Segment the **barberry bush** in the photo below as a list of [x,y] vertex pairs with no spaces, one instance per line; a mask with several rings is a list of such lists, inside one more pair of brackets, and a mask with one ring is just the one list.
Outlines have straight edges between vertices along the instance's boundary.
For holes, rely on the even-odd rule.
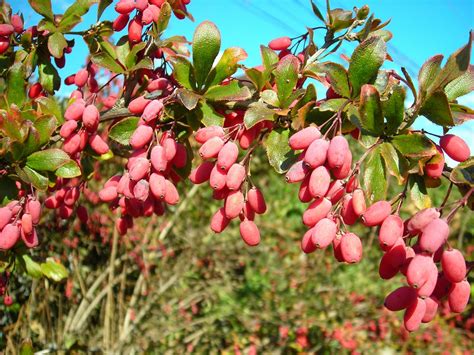
[[[474,74],[470,59],[473,36],[444,62],[440,54],[428,59],[414,80],[403,67],[400,72],[384,69],[384,62],[392,60],[386,44],[392,37],[385,22],[375,17],[366,6],[349,10],[327,8],[325,16],[312,1],[317,26],[294,38],[282,37],[260,47],[262,64],[256,67],[246,67],[246,50],[235,47],[222,50],[220,32],[209,20],[198,25],[190,42],[182,36],[166,37],[169,20],[192,18],[185,0],[99,0],[96,24],[84,31],[73,31],[96,1],[88,0],[75,1],[62,15],[53,14],[50,0],[29,0],[30,5],[42,18],[38,24],[26,28],[21,14],[12,14],[9,4],[2,4],[0,31],[0,156],[1,166],[0,251],[2,275],[0,289],[5,305],[11,305],[14,279],[25,274],[58,282],[68,277],[68,269],[53,257],[40,260],[33,256],[34,250],[51,242],[41,225],[46,218],[49,227],[60,231],[77,218],[87,228],[101,224],[92,211],[105,204],[114,218],[113,257],[119,238],[125,239],[140,219],[160,217],[169,221],[179,213],[181,196],[193,184],[209,184],[213,199],[222,202],[209,221],[213,233],[225,233],[229,223],[238,223],[242,246],[258,247],[273,237],[260,233],[258,216],[267,213],[266,186],[251,172],[274,169],[288,184],[299,184],[298,197],[304,209],[301,219],[307,231],[301,236],[300,249],[310,258],[330,248],[338,262],[350,264],[362,262],[365,242],[359,231],[376,230],[382,254],[378,265],[380,279],[392,280],[401,273],[404,284],[395,283],[385,299],[386,310],[404,312],[403,324],[410,333],[434,318],[441,305],[450,312],[461,314],[468,304],[471,289],[467,277],[474,264],[450,243],[450,223],[461,208],[474,209],[473,161],[468,144],[448,130],[474,117],[474,111],[456,101],[473,90]],[[85,66],[70,77],[61,78],[58,71],[74,53],[76,37],[82,37],[88,47]],[[425,117],[440,127],[441,135],[412,128],[419,117]],[[434,205],[427,191],[449,185],[440,203]],[[351,56],[338,59],[338,49],[350,41],[357,44]],[[117,14],[113,21],[100,20],[105,9],[113,5]],[[58,95],[64,84],[75,88],[66,100]],[[446,156],[457,163],[453,168],[445,164]],[[400,212],[409,206],[413,212],[409,217]]]

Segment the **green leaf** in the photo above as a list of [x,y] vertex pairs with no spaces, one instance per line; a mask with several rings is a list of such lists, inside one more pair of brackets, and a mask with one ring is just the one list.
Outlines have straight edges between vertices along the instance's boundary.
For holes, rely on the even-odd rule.
[[248,87],[244,86],[236,80],[227,85],[220,85],[211,87],[205,94],[205,98],[211,101],[242,101],[247,100],[251,98],[251,94]]
[[387,120],[387,127],[386,131],[388,135],[395,134],[402,123],[404,118],[404,113],[405,109],[404,105],[406,94],[406,90],[403,86],[399,85],[395,85],[391,88],[391,92],[389,98],[385,101],[382,102],[383,112]]
[[474,110],[466,106],[461,105],[453,103],[450,103],[450,108],[453,115],[455,125],[459,125],[467,121],[474,119]]
[[279,61],[278,55],[271,49],[262,45],[260,46],[261,52],[261,54],[263,65],[266,71],[271,71],[275,68],[274,67]]
[[99,21],[103,13],[108,6],[113,3],[113,0],[99,0],[98,10],[97,17],[97,21]]
[[51,171],[53,172],[66,163],[70,161],[70,157],[67,153],[60,149],[54,148],[48,149],[42,151],[36,152],[28,156],[26,162],[27,166],[34,170],[45,171]]
[[410,193],[410,198],[414,205],[420,210],[431,207],[431,200],[428,194],[423,177],[418,175],[410,175],[409,179]]
[[91,60],[92,62],[109,70],[113,73],[115,73],[120,74],[125,72],[125,68],[123,68],[121,64],[106,52],[101,52],[91,56]]
[[420,110],[420,114],[423,115],[433,122],[444,127],[454,125],[453,117],[450,108],[447,96],[443,91],[437,91],[431,95],[424,101],[422,106]]
[[179,56],[174,56],[169,58],[169,62],[173,65],[173,72],[175,80],[181,85],[187,89],[192,90],[196,87],[195,81],[194,72],[192,65],[186,58]]
[[387,180],[385,168],[383,162],[383,158],[381,152],[381,148],[382,147],[378,146],[369,153],[365,162],[364,163],[365,168],[364,175],[364,184],[366,193],[368,198],[371,203],[381,200],[385,199],[386,195],[387,187]]
[[325,111],[338,112],[344,104],[346,104],[348,100],[344,98],[338,98],[334,99],[330,99],[323,102],[319,105],[319,110],[321,111]]
[[198,110],[199,118],[198,116],[199,121],[203,123],[205,126],[209,126],[214,125],[223,126],[224,122],[224,117],[216,112],[214,108],[205,101],[201,100],[199,103],[199,112]]
[[192,47],[194,71],[198,89],[201,90],[213,65],[215,59],[219,52],[221,41],[220,33],[215,24],[209,21],[203,21],[197,28],[194,34]]
[[41,268],[40,264],[39,264],[33,260],[32,260],[30,256],[26,254],[24,254],[19,256],[19,261],[22,266],[26,272],[29,276],[34,278],[37,279],[41,278],[42,274]]
[[52,135],[57,127],[57,121],[55,117],[51,115],[44,115],[39,118],[34,122],[34,126],[39,134],[39,142],[40,146],[44,145],[49,142]]
[[2,175],[1,177],[0,175],[0,204],[3,205],[7,202],[11,201],[17,197],[17,190],[16,186],[15,181],[11,179],[7,176],[6,175]]
[[36,103],[38,104],[40,108],[42,113],[46,115],[51,115],[56,119],[57,123],[61,124],[64,122],[64,118],[61,109],[57,100],[53,97],[41,97],[36,99]]
[[15,171],[21,180],[28,184],[32,184],[36,188],[41,191],[46,191],[48,187],[49,183],[49,179],[46,177],[40,174],[36,171],[32,169],[27,166],[23,167],[25,168],[16,167]]
[[445,88],[445,92],[447,97],[449,101],[455,100],[457,98],[468,94],[474,90],[474,66],[470,64],[468,71],[459,77],[448,83]]
[[41,263],[41,272],[48,278],[56,282],[59,282],[64,279],[68,277],[68,272],[67,270],[63,265],[51,258],[48,258],[46,262],[45,263]]
[[237,71],[238,67],[238,62],[244,60],[248,57],[247,53],[241,48],[237,47],[233,47],[225,50],[222,56],[216,66],[211,72],[208,78],[206,85],[207,87],[215,85],[221,83],[225,79],[230,77]]
[[55,174],[59,177],[64,178],[72,178],[77,177],[82,175],[81,170],[77,163],[73,160],[69,160],[68,162],[64,164],[56,170]]
[[264,73],[257,69],[253,68],[245,69],[245,73],[251,82],[252,82],[256,89],[256,91],[260,92],[263,88],[267,80],[264,74]]
[[92,5],[98,1],[96,0],[75,0],[69,8],[65,12],[60,22],[58,27],[64,32],[69,31],[82,21],[82,16],[86,14],[89,10]]
[[386,44],[380,37],[370,37],[361,43],[354,51],[351,57],[348,73],[349,73],[349,77],[352,87],[352,97],[358,97],[361,87],[365,84],[370,84],[374,83],[379,69],[385,60],[386,54]]
[[297,158],[293,150],[292,151],[288,144],[289,138],[289,130],[287,129],[285,130],[273,130],[266,138],[263,143],[266,150],[267,155],[270,165],[280,174],[285,173],[296,160]]
[[11,104],[14,103],[20,108],[26,100],[26,85],[27,83],[25,69],[24,65],[20,62],[16,62],[8,71],[8,79],[6,83],[7,85],[6,89],[8,102]]
[[181,102],[188,110],[192,110],[196,107],[201,96],[191,91],[182,88],[177,90],[177,96],[178,98]]
[[325,23],[325,21],[324,17],[317,6],[314,2],[315,1],[311,0],[311,4],[313,12],[321,21]]
[[54,18],[52,10],[51,1],[49,0],[28,0],[29,3],[32,8],[39,14],[43,15],[43,16],[51,21],[54,21]]
[[330,62],[325,62],[320,65],[322,70],[329,78],[331,86],[336,93],[344,97],[350,98],[350,88],[348,79],[348,75],[346,69],[341,65],[336,63]]
[[34,355],[34,349],[32,343],[33,342],[29,339],[24,339],[26,340],[23,340],[21,345],[20,348],[19,355]]
[[410,158],[427,158],[435,155],[437,151],[434,143],[423,134],[406,134],[396,136],[392,139],[392,143],[397,150],[404,156]]
[[60,32],[55,32],[48,37],[48,49],[51,55],[55,57],[55,58],[59,58],[63,57],[64,53],[63,50],[67,47],[67,43],[65,38],[63,34]]
[[355,19],[352,18],[352,12],[350,11],[338,8],[336,9],[331,10],[331,19],[332,17],[331,25],[329,26],[333,32],[336,32],[347,28],[353,23]]
[[55,90],[58,90],[61,84],[61,80],[59,75],[55,67],[49,62],[44,62],[44,61],[39,64],[38,68],[39,74],[39,81],[42,86],[48,93],[53,94]]
[[360,118],[360,127],[364,130],[376,135],[380,135],[383,131],[384,125],[384,119],[382,111],[382,107],[379,94],[377,90],[374,86],[368,84],[362,86],[360,97],[360,104],[359,108]]
[[432,85],[434,81],[437,77],[441,69],[441,63],[443,59],[443,55],[436,55],[429,58],[422,66],[420,70],[418,75],[419,89],[419,97],[422,102],[427,93],[428,88]]
[[249,129],[258,123],[267,120],[274,121],[276,116],[275,111],[268,106],[268,105],[261,101],[258,101],[251,104],[246,111],[244,118],[244,123],[246,128]]
[[274,107],[279,107],[280,105],[278,98],[278,96],[276,92],[272,90],[268,89],[269,90],[264,90],[264,91],[260,93],[260,97],[263,102],[270,105]]
[[275,80],[277,88],[277,92],[280,103],[280,108],[287,108],[290,103],[288,99],[291,95],[295,87],[298,80],[298,74],[300,67],[300,62],[298,58],[292,55],[288,55],[282,58],[273,72],[275,76]]
[[157,22],[157,26],[158,34],[161,34],[168,26],[169,21],[171,17],[172,11],[171,5],[167,2],[163,3],[160,9],[160,14]]
[[125,146],[129,145],[130,138],[136,129],[138,124],[138,117],[128,117],[115,124],[111,129],[109,133],[109,137],[115,141]]
[[380,151],[382,156],[384,160],[385,166],[388,172],[393,176],[397,178],[398,184],[402,184],[405,180],[407,176],[408,170],[408,161],[394,148],[392,144],[384,142],[380,146]]
[[457,184],[463,184],[471,186],[469,187],[474,187],[474,157],[470,157],[468,160],[457,165],[452,171],[450,175],[450,180]]

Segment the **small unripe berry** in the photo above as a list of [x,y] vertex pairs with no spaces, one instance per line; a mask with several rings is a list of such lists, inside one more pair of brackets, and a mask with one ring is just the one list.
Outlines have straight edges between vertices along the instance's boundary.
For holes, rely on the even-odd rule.
[[239,226],[241,236],[245,243],[250,246],[255,246],[259,244],[260,242],[260,233],[257,226],[256,225],[253,221],[246,219],[240,223],[240,228]]
[[454,160],[459,162],[463,162],[467,160],[470,156],[470,151],[469,147],[465,141],[461,138],[455,135],[449,134],[445,134],[440,140],[440,145],[447,155]]
[[290,137],[289,142],[290,147],[294,150],[299,150],[308,148],[311,143],[322,136],[318,128],[311,126],[301,130],[294,134]]

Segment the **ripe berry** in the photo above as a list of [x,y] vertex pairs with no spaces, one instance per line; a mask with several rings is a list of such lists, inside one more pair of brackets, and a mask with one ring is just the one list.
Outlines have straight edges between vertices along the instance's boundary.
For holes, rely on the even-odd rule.
[[455,249],[450,249],[443,252],[441,259],[441,263],[444,275],[450,282],[457,283],[462,281],[466,276],[467,271],[466,264],[463,254],[459,250]]
[[466,279],[458,283],[453,283],[449,292],[448,296],[448,300],[450,308],[452,312],[459,313],[463,312],[467,305],[469,300],[470,294],[470,284]]
[[404,325],[406,329],[410,332],[412,332],[418,329],[425,314],[426,310],[426,304],[424,300],[418,297],[417,297],[415,301],[409,306],[405,312],[404,317]]
[[133,43],[137,43],[141,41],[143,26],[140,20],[136,17],[129,22],[128,31],[128,36],[129,40]]
[[236,161],[238,157],[239,151],[238,147],[237,146],[234,142],[230,141],[228,141],[222,148],[219,152],[217,158],[217,166],[221,169],[225,171],[227,171]]
[[304,224],[310,227],[316,225],[319,221],[327,216],[332,207],[331,203],[328,199],[324,198],[317,198],[314,202],[310,204],[304,213],[302,218]]
[[309,190],[311,194],[314,198],[322,197],[326,195],[327,191],[328,191],[331,180],[331,176],[330,176],[329,172],[325,166],[321,166],[315,169],[314,169],[311,175],[309,182]]
[[429,275],[429,271],[431,267],[434,263],[432,259],[429,255],[423,254],[417,254],[411,261],[408,266],[406,275],[408,284],[414,288],[418,288],[422,286],[427,282]]
[[224,146],[224,142],[221,138],[216,136],[216,137],[211,138],[204,143],[200,148],[199,150],[199,154],[203,159],[207,159],[217,157],[217,156],[219,152],[223,147]]
[[247,198],[248,202],[251,207],[257,214],[261,214],[265,213],[267,208],[266,205],[264,197],[260,190],[255,187],[253,187],[248,191]]
[[439,303],[438,299],[433,296],[431,296],[424,299],[426,304],[426,310],[424,315],[422,319],[422,323],[427,323],[432,321],[436,315],[438,309]]
[[345,262],[350,263],[357,263],[361,260],[363,251],[362,250],[362,245],[361,241],[359,237],[353,233],[346,233],[341,237],[340,248],[342,257]]
[[100,115],[98,109],[94,106],[96,105],[89,105],[85,107],[82,118],[84,125],[88,131],[92,132],[96,131],[98,126],[99,122]]
[[170,181],[166,179],[165,182],[165,197],[164,199],[167,204],[172,205],[176,205],[179,201],[179,194],[177,190],[175,185]]
[[364,225],[370,227],[374,226],[379,225],[390,215],[391,211],[391,206],[389,202],[385,201],[378,201],[372,205],[363,213],[362,217],[362,221]]
[[307,149],[312,142],[321,137],[321,134],[318,128],[311,126],[301,130],[294,134],[290,137],[289,142],[290,147],[294,150]]
[[450,157],[454,160],[459,162],[463,162],[467,160],[470,155],[470,151],[469,147],[465,141],[461,138],[455,135],[449,134],[445,134],[440,140],[440,145],[445,152]]
[[310,170],[306,164],[305,165],[303,161],[298,161],[292,165],[288,171],[285,176],[287,182],[289,183],[293,183],[298,182],[304,180],[306,176],[310,171]]
[[359,189],[355,189],[352,196],[352,201],[354,213],[358,216],[362,215],[365,212],[366,208],[366,203],[364,194],[363,190]]
[[0,250],[6,250],[10,249],[15,245],[18,240],[20,236],[20,230],[18,226],[19,225],[7,224],[0,233]]
[[384,306],[391,311],[399,311],[408,308],[415,301],[417,297],[415,289],[407,286],[403,286],[393,291],[386,297],[384,302]]
[[245,203],[244,196],[240,190],[236,190],[238,191],[234,191],[230,192],[225,201],[225,213],[227,218],[232,219],[238,217],[243,208]]
[[421,210],[417,213],[412,217],[411,217],[406,226],[408,231],[411,235],[415,235],[423,231],[426,226],[432,221],[440,217],[440,213],[434,208],[429,208]]
[[431,253],[435,253],[446,241],[449,235],[449,227],[447,223],[442,219],[439,218],[432,221],[423,229],[423,233],[419,239],[419,245],[422,251],[425,251]]
[[323,249],[329,246],[333,241],[336,235],[337,231],[337,226],[335,222],[327,218],[323,218],[314,226],[312,236],[312,240],[316,247]]
[[224,188],[226,185],[226,172],[218,168],[216,163],[212,169],[209,181],[211,187],[216,190],[220,190]]
[[322,139],[315,139],[309,146],[306,151],[304,158],[304,162],[313,169],[323,165],[325,163],[329,146],[329,141]]
[[397,215],[390,215],[385,219],[380,228],[379,233],[379,239],[380,243],[386,246],[390,247],[394,245],[398,239],[403,236],[404,227],[402,219]]
[[139,96],[130,102],[128,106],[129,111],[133,114],[137,115],[141,115],[144,111],[147,106],[151,101],[152,100],[147,99],[143,96]]
[[129,19],[129,15],[127,14],[119,14],[115,20],[114,21],[112,25],[113,30],[117,32],[121,31],[127,26]]
[[151,163],[154,169],[159,172],[164,172],[167,168],[168,164],[168,160],[166,158],[166,153],[164,147],[160,145],[157,145],[152,148],[150,156]]
[[97,134],[94,134],[89,137],[89,143],[91,147],[97,154],[102,155],[108,152],[110,148],[109,147],[107,143],[103,140],[101,136]]
[[273,39],[273,40],[269,42],[268,47],[273,50],[278,51],[287,49],[291,44],[292,40],[288,37],[281,37],[279,38]]
[[260,242],[260,233],[257,226],[256,225],[253,221],[246,219],[240,223],[240,228],[239,226],[241,236],[245,243],[250,246],[255,246],[259,244]]
[[211,220],[211,229],[216,233],[221,233],[227,226],[230,222],[230,220],[226,217],[224,208],[222,207],[214,214]]
[[209,180],[211,173],[212,170],[214,166],[214,163],[208,161],[204,161],[206,162],[203,162],[194,169],[191,172],[189,178],[193,184],[199,184],[204,183],[204,182]]
[[343,166],[346,155],[349,150],[349,146],[347,140],[342,136],[335,136],[331,141],[327,152],[327,156],[328,164],[330,168],[337,168]]
[[313,235],[314,227],[310,229],[304,234],[304,235],[301,241],[301,245],[300,245],[303,252],[307,254],[314,252],[317,248],[313,241]]
[[164,107],[164,106],[161,100],[152,100],[152,101],[148,103],[145,107],[141,116],[141,117],[145,122],[149,122],[157,118],[162,111]]
[[153,128],[149,126],[145,125],[141,125],[136,128],[136,129],[130,138],[130,144],[133,149],[138,149],[143,147],[147,145],[152,140],[154,132]]
[[223,128],[219,126],[210,126],[203,128],[199,129],[196,133],[195,138],[197,142],[203,144],[210,139],[214,137],[218,137],[223,138],[225,134]]

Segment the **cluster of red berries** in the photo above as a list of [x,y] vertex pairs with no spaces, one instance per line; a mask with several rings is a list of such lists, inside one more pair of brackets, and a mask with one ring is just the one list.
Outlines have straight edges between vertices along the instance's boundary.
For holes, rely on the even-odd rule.
[[39,222],[41,214],[41,204],[34,196],[26,194],[24,190],[20,190],[19,196],[19,200],[12,200],[5,206],[0,208],[0,250],[8,250],[14,247],[21,238],[26,247],[31,248],[36,247],[39,243],[38,236],[35,227]]
[[84,186],[78,178],[68,179],[58,178],[54,186],[49,189],[50,194],[45,200],[44,204],[46,208],[58,211],[60,219],[68,219],[75,214],[76,214],[81,222],[86,223],[88,219],[88,213],[86,208],[80,205],[76,207],[78,201]]
[[9,23],[0,24],[0,54],[2,54],[8,50],[10,46],[10,39],[13,34],[19,34],[23,33],[24,29],[23,20],[20,15],[15,14],[11,16]]
[[[143,27],[158,21],[162,6],[167,0],[121,0],[115,5],[115,9],[119,14],[113,23],[113,29],[118,32],[124,29],[128,25],[128,34],[129,40],[133,43],[141,42],[142,38]],[[184,18],[187,12],[186,7],[190,2],[190,0],[179,0],[173,2],[173,9],[177,18],[182,19]],[[132,20],[130,22],[130,14],[135,11],[136,11]]]
[[200,184],[209,181],[210,186],[214,189],[213,197],[217,200],[224,200],[224,206],[215,213],[211,221],[211,228],[215,233],[220,233],[225,229],[232,219],[239,217],[241,221],[240,226],[240,234],[245,243],[253,247],[260,243],[260,233],[254,221],[255,214],[262,214],[266,212],[266,205],[263,195],[260,190],[253,185],[249,178],[249,155],[245,156],[239,163],[239,146],[234,142],[238,139],[242,149],[248,149],[259,134],[261,130],[269,126],[263,122],[247,130],[242,123],[243,114],[238,112],[227,113],[225,128],[218,126],[211,126],[199,129],[194,137],[200,145],[199,154],[204,161],[192,171],[189,178],[195,184]]
[[121,207],[121,216],[116,222],[116,227],[121,234],[125,234],[128,228],[132,227],[134,218],[142,216],[149,216],[153,214],[164,215],[164,204],[173,205],[179,203],[179,195],[176,185],[181,179],[176,170],[186,166],[188,157],[186,147],[177,141],[172,130],[163,131],[159,137],[157,134],[163,126],[160,122],[160,118],[163,108],[162,100],[148,100],[143,97],[139,97],[130,103],[129,110],[136,115],[141,115],[138,126],[130,138],[130,145],[133,150],[126,165],[127,171],[121,176],[114,176],[105,184],[103,189],[99,192],[99,196],[102,201],[110,203],[112,208]]
[[[470,294],[470,286],[466,278],[467,271],[465,259],[460,251],[449,247],[445,250],[449,234],[449,227],[447,221],[441,218],[438,210],[434,208],[429,208],[420,211],[404,223],[398,215],[391,215],[385,219],[381,226],[379,233],[380,246],[386,252],[380,261],[379,274],[384,279],[391,279],[400,272],[405,275],[408,286],[402,286],[388,295],[385,301],[385,306],[392,311],[405,310],[404,322],[405,328],[409,331],[414,331],[423,323],[430,322],[435,316],[441,301],[447,297],[450,310],[456,313],[463,312],[468,302]],[[405,240],[416,238],[416,243],[411,247],[406,244]],[[438,269],[437,263],[441,263],[441,273]]]

